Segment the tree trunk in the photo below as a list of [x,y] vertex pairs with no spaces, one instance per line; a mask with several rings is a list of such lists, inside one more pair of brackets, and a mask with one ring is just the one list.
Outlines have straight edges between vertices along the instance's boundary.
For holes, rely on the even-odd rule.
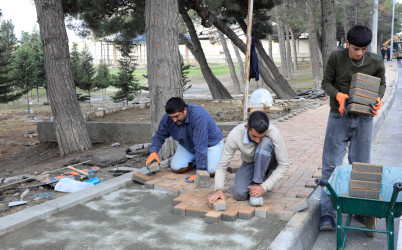
[[273,61],[273,50],[272,48],[273,44],[272,40],[272,36],[271,34],[269,35],[268,36],[269,52],[269,57],[272,58]]
[[281,68],[281,72],[284,76],[285,78],[289,78],[287,63],[286,58],[287,60],[286,53],[286,46],[285,44],[282,24],[278,17],[276,17],[277,25],[277,29],[279,44],[280,53],[281,63],[280,62]]
[[292,45],[294,58],[293,61],[294,59],[293,66],[295,70],[296,70],[300,69],[298,67],[298,61],[297,52],[296,41],[294,33],[292,29],[290,27],[289,29],[291,35],[292,43]]
[[239,81],[236,74],[234,65],[227,45],[226,40],[223,34],[219,31],[217,31],[221,42],[230,71],[231,79],[232,79],[236,94],[242,93],[241,92],[241,90]]
[[[157,129],[160,121],[165,112],[164,104],[172,97],[182,97],[183,95],[181,71],[178,40],[179,31],[178,28],[178,1],[174,0],[160,1],[146,0],[145,17],[147,40],[147,64],[148,80],[151,104],[151,127],[153,134]],[[161,159],[166,159],[174,154],[176,148],[176,144],[172,138],[166,141],[158,154]]]
[[318,88],[320,85],[322,81],[319,64],[319,56],[318,41],[315,30],[316,28],[316,24],[314,15],[313,10],[314,7],[313,0],[307,0],[307,8],[309,16],[308,30],[309,36],[310,61],[310,64],[313,76],[313,80],[314,88]]
[[321,0],[322,18],[322,27],[326,27],[322,29],[322,47],[323,67],[324,71],[330,54],[336,49],[336,41],[337,43],[336,34],[336,17],[334,0]]
[[216,77],[213,73],[209,66],[202,48],[201,44],[199,40],[193,23],[187,12],[183,9],[180,9],[180,13],[188,29],[191,38],[190,42],[184,35],[180,35],[180,40],[185,43],[187,47],[191,52],[198,62],[200,66],[201,71],[207,83],[211,93],[213,99],[232,99],[232,97],[228,91],[223,85]]
[[73,152],[86,150],[92,147],[86,128],[84,119],[77,99],[73,77],[70,65],[70,58],[68,44],[68,39],[65,26],[61,0],[35,0],[35,2],[43,47],[45,71],[46,71],[47,86],[55,127],[57,139],[61,156],[67,155]]
[[286,45],[287,66],[289,74],[289,78],[292,79],[292,74],[294,71],[293,65],[292,62],[292,54],[291,50],[290,41],[289,29],[287,25],[285,25]]
[[39,104],[40,99],[39,101],[39,86],[37,83],[36,87],[37,97],[37,101]]
[[[244,65],[238,48],[233,42],[232,45],[235,52],[237,60],[239,65],[240,79],[241,79],[240,82],[243,83],[245,79]],[[241,83],[240,85],[242,85]]]
[[30,110],[29,96],[28,92],[27,95],[27,113],[30,114],[31,113]]

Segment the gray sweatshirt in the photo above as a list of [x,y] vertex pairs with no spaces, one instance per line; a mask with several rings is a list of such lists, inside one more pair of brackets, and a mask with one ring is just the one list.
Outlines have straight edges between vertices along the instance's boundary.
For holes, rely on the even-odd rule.
[[[215,178],[215,191],[220,189],[223,190],[224,186],[226,170],[236,151],[238,149],[241,153],[240,157],[243,162],[253,162],[257,145],[245,144],[244,139],[246,129],[245,127],[246,123],[243,123],[236,126],[229,134],[224,144],[221,155],[221,159],[217,167]],[[265,192],[273,190],[275,185],[286,173],[289,167],[289,161],[286,147],[284,140],[279,131],[274,125],[270,124],[268,131],[266,135],[273,142],[275,151],[275,156],[278,163],[277,167],[268,178],[266,181],[261,184]]]

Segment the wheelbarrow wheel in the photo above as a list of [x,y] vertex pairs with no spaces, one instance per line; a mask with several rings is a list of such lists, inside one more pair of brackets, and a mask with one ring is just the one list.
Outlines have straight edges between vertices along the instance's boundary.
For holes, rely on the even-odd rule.
[[[371,229],[376,229],[376,217],[371,216],[367,216],[366,219],[366,228]],[[372,232],[366,231],[367,236],[369,237],[373,237],[375,236],[375,232]]]

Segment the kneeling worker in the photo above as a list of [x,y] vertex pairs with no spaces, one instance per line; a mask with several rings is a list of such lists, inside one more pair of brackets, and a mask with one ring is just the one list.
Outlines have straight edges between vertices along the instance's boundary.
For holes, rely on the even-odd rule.
[[234,198],[238,200],[246,200],[252,197],[261,197],[265,192],[272,191],[275,185],[285,174],[289,167],[289,161],[286,147],[283,139],[278,129],[273,125],[269,123],[269,119],[265,112],[260,111],[256,111],[250,114],[248,121],[235,127],[229,134],[223,147],[222,152],[221,159],[216,170],[215,183],[215,192],[208,196],[208,201],[210,206],[220,198],[226,200],[223,192],[226,170],[236,151],[240,150],[241,154],[240,156],[243,163],[236,173],[234,188]]
[[176,152],[171,162],[171,168],[174,173],[184,173],[190,170],[195,163],[197,170],[206,170],[212,175],[215,173],[216,167],[220,159],[223,142],[222,140],[223,134],[207,111],[200,106],[187,104],[179,97],[172,97],[167,102],[165,108],[166,113],[162,117],[157,130],[152,138],[150,148],[151,153],[147,160],[146,165],[150,164],[154,160],[160,162],[159,158],[157,154],[165,141],[165,139],[171,136],[174,140],[178,141]]

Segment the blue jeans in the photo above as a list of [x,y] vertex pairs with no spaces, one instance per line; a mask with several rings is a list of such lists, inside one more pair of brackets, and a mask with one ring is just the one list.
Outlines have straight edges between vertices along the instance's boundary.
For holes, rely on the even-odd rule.
[[[331,112],[330,112],[328,120],[322,158],[322,180],[327,181],[337,166],[342,165],[347,143],[350,142],[349,147],[348,158],[349,164],[356,162],[370,163],[370,158],[371,144],[373,136],[373,118],[369,116],[343,115]],[[320,200],[321,208],[321,216],[329,215],[335,218],[335,210],[333,209],[329,198],[322,188]]]
[[[171,166],[172,170],[178,170],[187,167],[189,163],[193,163],[195,160],[195,154],[192,153],[179,144],[177,146],[176,152],[172,159]],[[221,157],[221,152],[223,145],[223,141],[221,140],[218,144],[214,146],[208,147],[208,155],[207,157],[208,161],[208,165],[207,169],[208,173],[215,173],[216,169]]]
[[278,164],[275,158],[274,150],[274,146],[271,140],[267,137],[263,137],[257,147],[256,151],[254,155],[254,162],[243,162],[241,167],[237,171],[235,176],[234,193],[234,198],[237,200],[245,200],[249,199],[249,193],[248,186],[255,184],[259,184],[263,183],[277,166]]

